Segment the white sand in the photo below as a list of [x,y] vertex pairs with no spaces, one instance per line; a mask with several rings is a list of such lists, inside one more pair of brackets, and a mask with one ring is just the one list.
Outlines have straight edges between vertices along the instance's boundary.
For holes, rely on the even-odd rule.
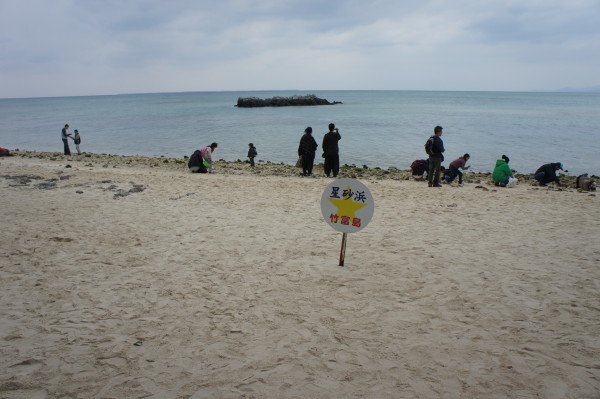
[[[484,191],[471,182],[463,187],[428,188],[422,182],[362,179],[375,197],[375,214],[369,227],[348,237],[345,267],[337,266],[342,235],[323,223],[319,203],[329,179],[233,174],[200,175],[169,168],[87,166],[84,161],[13,158],[0,159],[0,283],[0,398],[520,398],[600,398],[600,197],[572,190],[556,191],[520,185],[515,188]],[[39,176],[38,180],[19,179],[14,176]],[[54,184],[56,188],[40,189],[37,184]]]

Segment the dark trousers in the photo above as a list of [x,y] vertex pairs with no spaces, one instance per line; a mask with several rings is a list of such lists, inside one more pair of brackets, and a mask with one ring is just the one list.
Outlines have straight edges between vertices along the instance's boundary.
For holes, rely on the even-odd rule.
[[250,158],[250,166],[252,167],[256,166],[255,165],[254,157],[250,157],[249,160]]
[[441,158],[439,157],[430,157],[429,159],[429,163],[428,180],[429,184],[439,185],[440,172],[441,162]]
[[450,172],[450,173],[446,180],[448,184],[452,183],[452,182],[456,177],[457,175],[459,178],[459,184],[462,184],[462,180],[463,174],[459,169],[451,165],[449,168]]
[[190,167],[190,171],[193,173],[207,173],[208,171],[206,167],[205,167],[203,163],[198,164],[200,165]]
[[333,173],[333,177],[337,177],[337,176],[339,172],[339,154],[330,154],[325,156],[324,167],[325,174],[329,177],[331,173]]
[[544,184],[544,185],[550,182],[546,177],[546,176],[545,172],[539,172],[535,174],[534,177],[540,184]]
[[68,142],[68,139],[62,139],[62,140],[64,144],[64,153],[65,155],[69,155],[71,154]]
[[315,155],[313,154],[303,154],[302,157],[302,161],[303,175],[306,176],[311,175],[312,173],[314,162]]

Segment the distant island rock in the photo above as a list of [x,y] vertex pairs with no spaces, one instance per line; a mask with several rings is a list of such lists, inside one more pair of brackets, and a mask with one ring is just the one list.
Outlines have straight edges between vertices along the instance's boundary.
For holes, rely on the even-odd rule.
[[331,102],[325,99],[319,98],[313,94],[300,96],[298,95],[287,97],[278,97],[278,96],[266,99],[262,99],[255,97],[239,97],[236,106],[244,108],[261,107],[270,107],[293,106],[304,106],[327,105],[343,104],[337,101]]

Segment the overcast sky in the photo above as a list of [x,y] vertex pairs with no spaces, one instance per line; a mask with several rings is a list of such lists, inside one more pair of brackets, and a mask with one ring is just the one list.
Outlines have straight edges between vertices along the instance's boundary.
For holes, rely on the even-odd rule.
[[498,90],[521,91],[600,87],[600,0],[416,0],[90,0],[0,0],[0,98],[158,92],[299,89],[303,90],[364,89],[399,90]]

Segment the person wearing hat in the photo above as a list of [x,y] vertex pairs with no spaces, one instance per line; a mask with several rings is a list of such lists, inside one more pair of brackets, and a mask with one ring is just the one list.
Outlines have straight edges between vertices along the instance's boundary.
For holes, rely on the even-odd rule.
[[555,163],[550,163],[543,165],[539,168],[537,170],[534,175],[535,179],[538,181],[540,186],[547,186],[545,185],[552,182],[556,182],[557,185],[561,185],[560,181],[556,173],[559,169],[563,171],[563,165],[559,161]]
[[69,125],[65,123],[64,127],[61,132],[61,136],[64,146],[64,153],[65,155],[69,155],[71,154],[68,142],[68,138],[72,138],[72,135],[67,133],[68,128],[69,130]]
[[302,176],[312,176],[313,167],[316,150],[318,146],[312,134],[312,127],[308,126],[305,130],[301,138],[298,149],[298,154],[302,159],[302,166],[303,172]]

